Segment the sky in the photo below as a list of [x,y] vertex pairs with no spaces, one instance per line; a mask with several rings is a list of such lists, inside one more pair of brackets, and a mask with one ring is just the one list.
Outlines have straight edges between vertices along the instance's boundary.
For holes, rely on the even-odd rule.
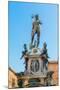
[[58,45],[58,22],[57,24],[58,20],[58,5],[54,4],[49,4],[35,3],[21,2],[9,1],[8,4],[8,36],[9,40],[8,38],[9,42],[8,40],[9,44],[8,42],[9,46],[9,66],[14,70],[17,72],[20,72],[25,70],[24,59],[20,60],[21,54],[22,54],[21,52],[23,51],[23,47],[24,43],[26,43],[28,47],[31,41],[31,37],[32,25],[32,15],[38,14],[39,16],[40,21],[41,19],[42,24],[40,28],[41,31],[40,40],[39,48],[42,48],[43,47],[43,43],[46,41],[47,44],[48,54],[50,58],[50,60],[57,60],[58,58],[58,47],[57,49]]

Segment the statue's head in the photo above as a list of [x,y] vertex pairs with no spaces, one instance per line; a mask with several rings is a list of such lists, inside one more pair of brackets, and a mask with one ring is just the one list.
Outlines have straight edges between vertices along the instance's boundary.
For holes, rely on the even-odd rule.
[[24,46],[25,50],[27,46],[26,45],[25,43]]
[[37,13],[36,15],[32,15],[32,18],[36,18],[34,19],[37,20],[39,19],[39,15]]
[[38,14],[36,14],[35,17],[36,20],[40,19],[39,18]]
[[44,42],[43,47],[46,48],[47,46],[46,42]]

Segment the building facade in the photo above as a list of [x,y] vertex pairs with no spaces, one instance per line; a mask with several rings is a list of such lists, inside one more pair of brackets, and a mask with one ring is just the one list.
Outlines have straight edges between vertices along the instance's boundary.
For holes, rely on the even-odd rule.
[[[9,88],[15,88],[20,87],[18,85],[18,81],[19,79],[25,81],[25,83],[24,84],[28,83],[28,80],[27,79],[25,80],[25,76],[22,77],[18,75],[17,77],[17,73],[13,70],[10,68],[9,67],[9,72],[8,85]],[[53,79],[52,82],[53,83],[56,85],[58,85],[58,62],[56,61],[51,61],[49,62],[48,63],[48,69],[53,71],[54,72],[52,78]]]
[[58,74],[59,70],[58,66],[58,62],[56,61],[50,61],[48,64],[48,69],[54,71],[53,75],[52,76],[53,79],[55,84],[58,85],[58,76],[59,78]]
[[14,88],[18,87],[17,82],[18,79],[17,78],[15,71],[13,70],[9,67],[8,74],[9,75],[8,80],[8,88]]

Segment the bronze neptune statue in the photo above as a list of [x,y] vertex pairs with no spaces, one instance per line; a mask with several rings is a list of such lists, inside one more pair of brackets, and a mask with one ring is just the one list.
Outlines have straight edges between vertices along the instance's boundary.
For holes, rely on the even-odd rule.
[[[40,34],[40,25],[42,24],[40,20],[39,21],[39,16],[37,15],[35,15],[34,18],[35,18],[32,24],[32,30],[31,37],[32,35],[31,40],[31,45],[33,45],[33,42],[35,34],[37,34],[37,48],[39,44]],[[32,18],[33,18],[33,17],[32,17]]]

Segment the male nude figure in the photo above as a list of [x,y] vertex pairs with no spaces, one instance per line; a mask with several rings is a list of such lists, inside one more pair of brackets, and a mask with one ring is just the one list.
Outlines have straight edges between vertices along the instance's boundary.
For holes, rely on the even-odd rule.
[[35,15],[35,19],[33,23],[32,24],[32,33],[31,44],[33,43],[34,37],[36,33],[37,35],[37,48],[39,44],[40,34],[40,24],[42,24],[39,19],[38,15]]

